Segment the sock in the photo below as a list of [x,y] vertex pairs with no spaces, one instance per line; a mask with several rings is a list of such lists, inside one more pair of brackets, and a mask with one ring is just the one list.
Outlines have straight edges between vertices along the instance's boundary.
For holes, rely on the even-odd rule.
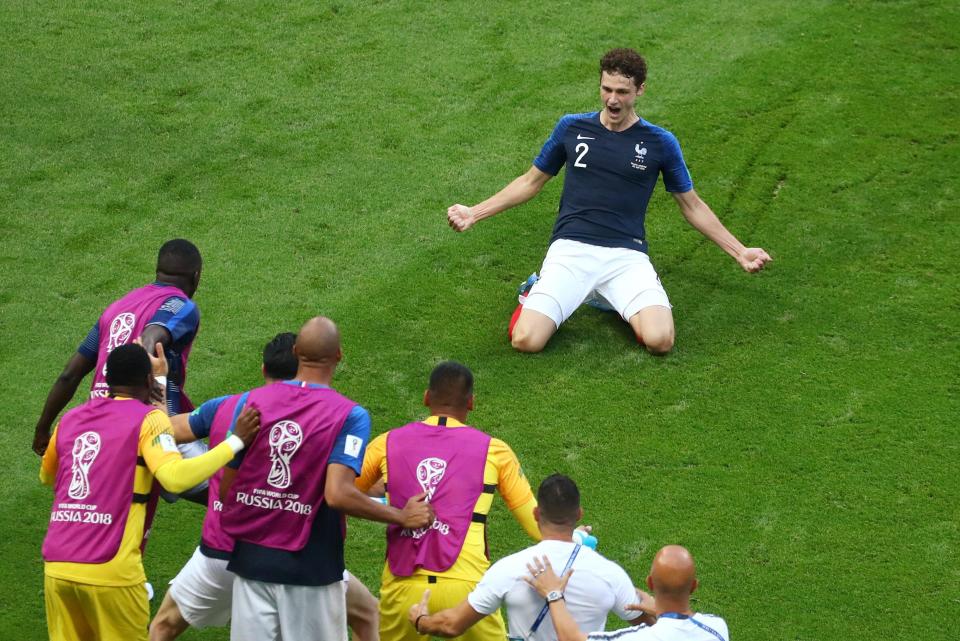
[[523,308],[523,304],[521,302],[516,308],[513,313],[509,322],[508,329],[508,338],[512,341],[512,336],[513,330],[518,320],[520,315]]

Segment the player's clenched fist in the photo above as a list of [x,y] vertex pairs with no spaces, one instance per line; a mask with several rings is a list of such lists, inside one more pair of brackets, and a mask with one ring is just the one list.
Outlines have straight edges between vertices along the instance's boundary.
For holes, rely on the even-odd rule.
[[448,223],[456,232],[463,232],[470,228],[475,222],[474,216],[471,208],[461,204],[454,204],[448,208],[447,213]]
[[747,248],[740,256],[738,260],[744,270],[750,273],[756,273],[763,269],[764,265],[773,259],[761,248]]

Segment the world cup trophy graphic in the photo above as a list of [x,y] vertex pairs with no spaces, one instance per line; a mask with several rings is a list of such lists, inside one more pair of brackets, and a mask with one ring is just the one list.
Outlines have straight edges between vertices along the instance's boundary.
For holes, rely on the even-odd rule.
[[[106,349],[107,355],[117,347],[127,344],[131,339],[136,320],[135,314],[129,312],[125,312],[116,316],[112,321],[110,325],[108,341]],[[106,363],[104,363],[102,375],[106,376]]]
[[267,481],[268,484],[278,489],[285,489],[290,486],[292,479],[290,464],[291,459],[302,444],[303,434],[301,427],[294,421],[285,420],[277,423],[270,430],[269,439],[271,467]]
[[444,475],[448,463],[442,459],[434,457],[430,457],[420,461],[417,467],[417,479],[422,489],[426,494],[426,501],[431,500]]
[[88,497],[90,493],[89,471],[101,448],[101,440],[97,432],[89,431],[81,434],[75,439],[72,454],[73,458],[71,468],[72,475],[70,485],[68,489],[68,496],[75,500],[82,500]]

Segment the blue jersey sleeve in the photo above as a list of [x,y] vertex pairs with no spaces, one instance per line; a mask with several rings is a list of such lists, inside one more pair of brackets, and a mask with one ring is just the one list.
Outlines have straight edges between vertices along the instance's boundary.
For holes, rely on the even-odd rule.
[[214,418],[220,406],[230,395],[226,395],[206,401],[199,407],[189,414],[188,419],[189,425],[191,430],[198,440],[209,437]]
[[562,141],[566,130],[575,117],[567,114],[559,120],[550,136],[543,146],[538,156],[534,159],[533,164],[540,170],[552,176],[556,176],[564,165],[567,159],[566,151]]
[[93,361],[97,360],[99,349],[99,323],[95,322],[92,328],[89,332],[84,340],[78,348],[77,351],[82,355]]
[[677,193],[689,192],[693,187],[692,180],[684,160],[680,146],[675,136],[669,134],[664,141],[664,157],[661,169],[665,188],[668,192]]
[[147,325],[159,325],[165,328],[170,332],[172,345],[179,347],[184,347],[190,344],[198,331],[200,319],[199,310],[195,303],[191,300],[176,296],[170,296],[153,316]]
[[361,470],[366,447],[369,441],[371,430],[371,420],[367,411],[358,405],[353,407],[343,426],[331,452],[328,463],[337,463],[352,468],[359,477]]

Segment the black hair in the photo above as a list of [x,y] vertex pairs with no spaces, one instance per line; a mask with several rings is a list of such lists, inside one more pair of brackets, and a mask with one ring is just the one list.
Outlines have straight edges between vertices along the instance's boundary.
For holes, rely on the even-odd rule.
[[202,257],[197,247],[189,241],[184,239],[173,239],[164,243],[159,250],[156,270],[171,275],[191,276],[202,268]]
[[453,361],[444,361],[437,365],[430,375],[429,388],[432,401],[436,403],[460,407],[466,407],[473,392],[473,375],[470,369],[463,364]]
[[263,349],[263,365],[264,373],[267,377],[277,380],[288,380],[295,377],[298,369],[298,361],[293,352],[293,347],[296,340],[296,334],[287,332],[277,334]]
[[151,370],[150,360],[145,350],[138,344],[130,343],[118,347],[111,351],[106,361],[106,381],[109,387],[119,386],[138,387],[145,387]]
[[553,474],[544,479],[539,486],[537,493],[537,499],[541,517],[545,521],[554,525],[575,526],[578,520],[580,504],[580,495],[576,483],[567,476],[559,474]]

